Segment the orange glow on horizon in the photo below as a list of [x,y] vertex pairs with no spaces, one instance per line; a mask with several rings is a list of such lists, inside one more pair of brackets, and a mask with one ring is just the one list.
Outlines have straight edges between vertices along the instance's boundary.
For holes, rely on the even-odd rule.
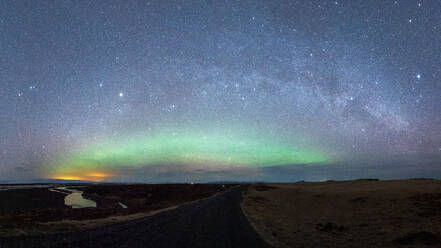
[[57,177],[52,177],[52,179],[65,180],[84,180],[86,179],[82,177],[72,176],[55,176]]
[[65,180],[74,180],[89,181],[93,181],[98,182],[103,181],[112,176],[111,174],[99,172],[93,172],[89,173],[86,173],[80,176],[72,175],[58,175],[51,177],[52,179]]
[[85,175],[88,177],[104,178],[110,177],[112,175],[105,173],[98,172],[95,172],[91,173]]

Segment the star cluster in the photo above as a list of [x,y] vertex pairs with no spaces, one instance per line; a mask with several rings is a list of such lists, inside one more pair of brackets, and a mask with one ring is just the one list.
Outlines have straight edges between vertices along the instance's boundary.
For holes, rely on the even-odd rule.
[[253,180],[316,180],[373,176],[378,177],[441,176],[441,1],[387,1],[160,1],[153,1],[56,1],[1,1],[0,6],[0,117],[0,177],[70,177],[91,179],[90,175],[113,175],[108,180],[168,181]]

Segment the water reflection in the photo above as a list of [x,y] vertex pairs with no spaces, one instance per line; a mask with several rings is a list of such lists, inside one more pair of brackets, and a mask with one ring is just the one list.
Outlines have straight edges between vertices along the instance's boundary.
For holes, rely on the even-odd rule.
[[117,203],[124,209],[128,208],[126,207],[128,206],[120,202]]
[[[66,203],[64,204],[73,208],[79,208],[96,207],[96,202],[85,198],[83,196],[83,192],[79,190],[65,187],[60,187],[52,189],[49,190],[61,193],[66,194],[64,201]],[[66,193],[69,192],[71,193]]]

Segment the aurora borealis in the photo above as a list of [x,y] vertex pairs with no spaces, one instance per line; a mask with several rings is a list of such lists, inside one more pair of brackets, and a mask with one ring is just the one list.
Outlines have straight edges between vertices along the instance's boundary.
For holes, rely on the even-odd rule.
[[424,177],[441,177],[441,27],[441,2],[401,0],[387,2],[361,1],[116,1],[1,1],[0,6],[0,117],[0,180],[51,178],[130,182],[281,181],[343,179],[366,177],[389,178]]
[[280,166],[298,164],[315,164],[327,161],[326,157],[322,154],[301,150],[292,146],[274,143],[274,139],[237,139],[233,136],[207,135],[202,132],[196,134],[174,135],[164,134],[152,136],[146,135],[138,135],[129,139],[108,141],[102,144],[96,144],[85,147],[84,150],[78,151],[68,156],[64,155],[62,159],[54,164],[51,170],[52,178],[69,178],[99,180],[112,176],[112,168],[124,166],[130,167],[151,166],[157,166],[175,164],[182,166],[198,164],[207,167],[212,166],[214,170],[219,166],[225,165],[254,166],[260,167],[269,166]]

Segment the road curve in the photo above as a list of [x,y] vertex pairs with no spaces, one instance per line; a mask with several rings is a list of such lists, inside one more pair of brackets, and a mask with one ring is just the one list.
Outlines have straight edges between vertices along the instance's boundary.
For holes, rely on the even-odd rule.
[[72,233],[23,238],[19,240],[5,239],[0,239],[0,247],[61,247],[65,248],[72,247],[128,247],[132,248],[143,247],[173,248],[184,247],[196,248],[201,247],[217,247],[221,248],[240,247],[269,247],[261,238],[250,225],[243,213],[240,206],[245,186],[240,186],[219,195],[182,206],[178,208],[140,219],[109,225],[86,231]]

